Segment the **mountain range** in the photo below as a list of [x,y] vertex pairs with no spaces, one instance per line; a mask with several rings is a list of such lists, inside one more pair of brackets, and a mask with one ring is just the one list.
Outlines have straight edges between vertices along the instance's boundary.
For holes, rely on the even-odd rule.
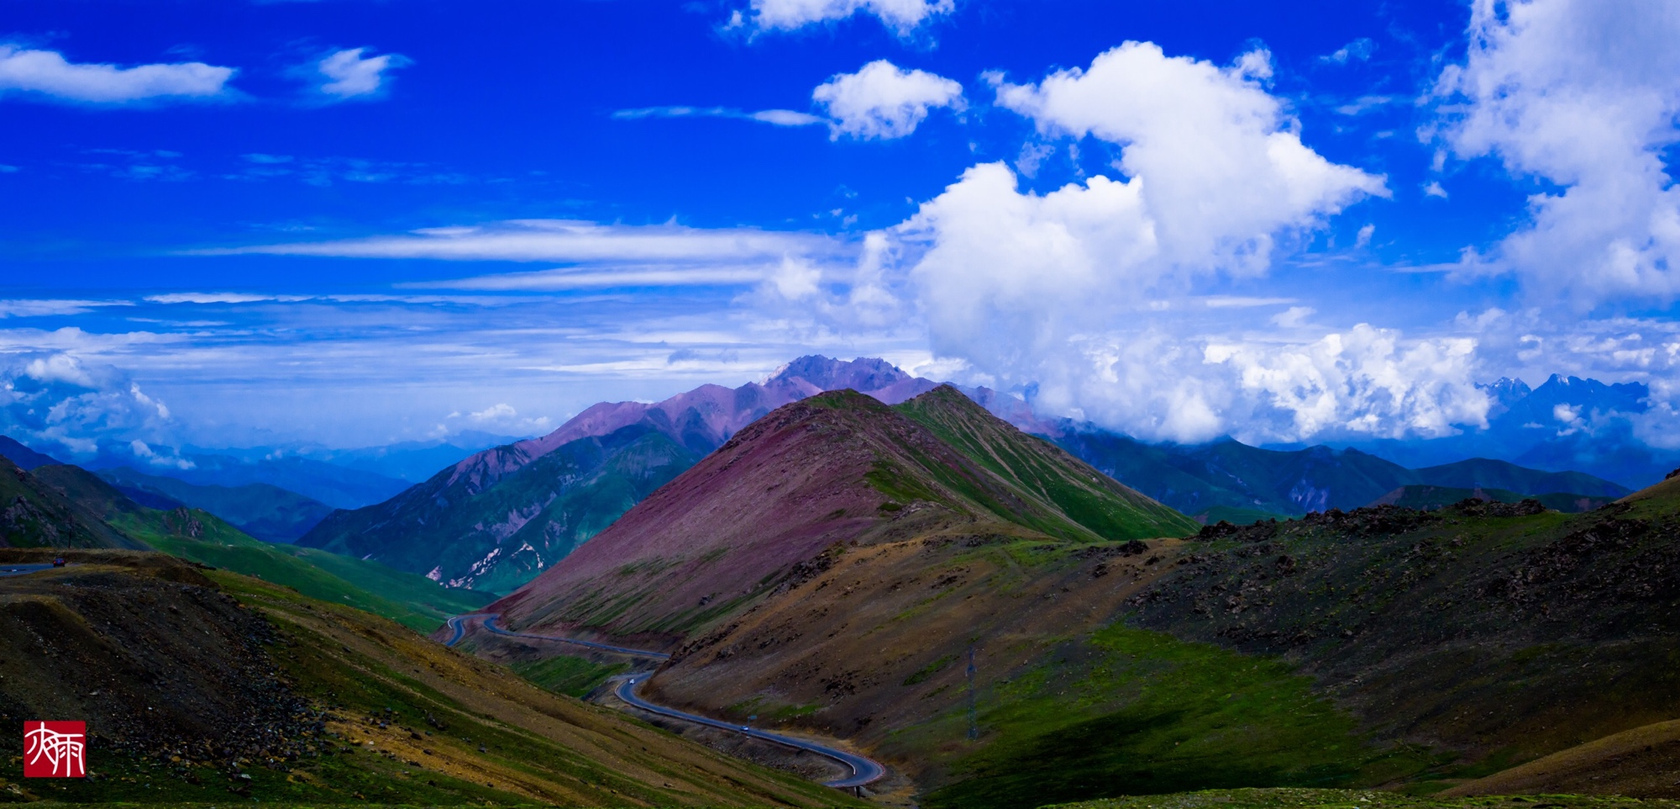
[[1346,510],[1372,504],[1407,486],[1428,486],[1474,490],[1479,488],[1505,490],[1528,496],[1565,494],[1556,504],[1574,512],[1573,500],[1615,499],[1631,492],[1621,485],[1579,472],[1546,472],[1484,457],[1412,470],[1358,449],[1321,446],[1295,450],[1263,449],[1228,440],[1198,446],[1150,445],[1115,433],[1089,428],[1060,429],[1058,443],[1105,473],[1205,522],[1248,522],[1267,517],[1299,515],[1336,508]]
[[852,390],[822,393],[771,412],[639,505],[557,567],[492,607],[523,626],[583,628],[668,647],[727,622],[773,595],[798,586],[853,547],[959,536],[1028,537],[1084,542],[1178,535],[1195,530],[1194,522],[1099,473],[1048,442],[1029,436],[992,416],[952,387],[942,387],[893,408]]
[[[235,798],[298,802],[834,805],[851,801],[513,681],[511,674],[414,637],[457,612],[498,612],[509,629],[667,651],[670,659],[640,687],[643,697],[722,720],[823,735],[889,763],[910,798],[929,809],[1018,809],[1094,798],[1257,787],[1399,788],[1413,794],[1586,793],[1672,798],[1680,590],[1680,477],[1609,502],[1615,483],[1479,460],[1410,470],[1355,449],[1100,445],[1138,472],[1310,512],[1285,519],[1201,524],[981,406],[988,396],[908,378],[889,366],[812,361],[780,381],[785,391],[847,381],[820,371],[845,364],[881,395],[811,389],[737,427],[723,401],[763,408],[763,383],[739,400],[717,394],[661,405],[605,406],[548,450],[490,451],[444,471],[435,520],[451,519],[449,496],[504,508],[555,480],[575,479],[538,512],[570,518],[590,510],[550,507],[572,495],[635,501],[602,531],[496,602],[358,557],[258,541],[213,514],[139,488],[158,509],[76,465],[0,463],[0,546],[8,564],[67,556],[71,567],[0,581],[0,719],[48,713],[91,716],[99,729],[100,779],[0,788],[25,799],[209,802]],[[509,662],[535,682],[587,694],[616,669],[567,657],[569,646],[543,643]],[[1359,804],[1352,795],[1262,792],[1288,806]],[[1504,485],[1574,488],[1549,502],[1590,511],[1563,514]],[[1394,482],[1378,499],[1425,507],[1337,507]]]
[[1635,424],[1650,411],[1648,386],[1641,383],[1608,384],[1595,380],[1554,374],[1534,389],[1520,380],[1502,379],[1482,387],[1493,402],[1486,429],[1467,428],[1455,435],[1433,439],[1383,440],[1337,444],[1359,448],[1408,466],[1432,466],[1472,457],[1497,458],[1528,467],[1556,471],[1579,471],[1616,482],[1632,490],[1652,484],[1680,464],[1680,450],[1657,447],[1640,437]]
[[492,600],[483,594],[466,590],[441,588],[421,577],[387,568],[377,563],[312,549],[272,544],[249,536],[211,512],[141,492],[143,503],[95,474],[74,465],[45,464],[26,471],[0,455],[0,548],[156,550],[190,561],[248,574],[314,597],[364,609],[419,629],[430,629],[447,616],[475,609]]
[[141,473],[127,467],[101,470],[96,474],[139,503],[155,508],[193,507],[212,513],[234,525],[248,535],[268,542],[291,543],[306,533],[334,510],[331,506],[270,484],[256,483],[239,486],[195,485],[175,478]]
[[892,407],[851,392],[822,393],[771,412],[642,502],[573,554],[491,607],[511,629],[667,650],[672,657],[642,688],[646,697],[704,715],[836,736],[889,762],[916,782],[922,807],[1012,809],[1112,796],[1245,787],[1391,787],[1481,795],[1522,775],[1525,791],[1546,792],[1564,776],[1541,763],[1559,757],[1605,778],[1569,782],[1592,794],[1680,795],[1663,768],[1680,736],[1673,719],[1680,592],[1680,478],[1583,514],[1561,514],[1535,502],[1464,500],[1430,512],[1387,506],[1320,511],[1290,520],[1202,526],[1110,479],[1048,441],[1023,433],[947,387]]
[[330,515],[300,540],[299,544],[376,560],[397,568],[426,575],[449,586],[506,592],[529,580],[605,528],[628,509],[727,441],[734,433],[775,408],[825,390],[851,388],[893,404],[935,387],[934,383],[912,377],[880,359],[840,362],[816,356],[795,360],[763,382],[731,389],[710,384],[654,404],[630,402],[595,404],[549,435],[476,453],[384,503]]
[[[891,405],[936,388],[936,382],[912,376],[880,359],[837,360],[809,355],[792,362],[764,381],[730,389],[710,384],[654,404],[627,402],[594,404],[549,435],[476,453],[384,503],[331,515],[299,540],[303,545],[376,560],[450,585],[507,593],[568,555],[645,497],[719,447],[736,431],[774,408],[823,391],[851,388]],[[1631,489],[1584,474],[1533,470],[1500,461],[1478,459],[1414,470],[1359,450],[1317,447],[1289,450],[1260,449],[1229,440],[1199,446],[1151,445],[1083,423],[1041,419],[1022,399],[981,387],[963,392],[1000,417],[1028,431],[1043,434],[1118,481],[1201,520],[1240,522],[1367,505],[1405,486],[1496,489],[1524,495],[1556,495],[1555,504],[1569,508],[1627,494]]]

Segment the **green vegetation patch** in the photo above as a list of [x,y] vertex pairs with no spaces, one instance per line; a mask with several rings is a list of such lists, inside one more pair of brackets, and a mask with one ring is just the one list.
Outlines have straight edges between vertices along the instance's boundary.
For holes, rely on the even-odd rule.
[[911,674],[903,682],[903,686],[913,686],[926,681],[947,667],[958,659],[958,655],[945,655]]
[[168,513],[155,511],[114,521],[118,527],[160,551],[198,563],[239,573],[291,588],[313,598],[360,609],[398,622],[420,633],[436,630],[448,616],[475,611],[495,598],[489,594],[444,588],[421,576],[400,572],[379,564],[318,550],[286,545],[272,545],[249,537],[213,518],[203,520],[204,539],[190,539],[172,533],[162,520]]
[[613,676],[628,671],[630,667],[629,663],[599,664],[581,657],[562,655],[540,661],[515,663],[510,666],[514,672],[529,681],[547,690],[582,699]]
[[1672,809],[1680,806],[1680,802],[1669,800],[1643,800],[1612,796],[1543,795],[1449,798],[1419,797],[1390,792],[1284,788],[1264,789],[1209,790],[1191,793],[1129,797],[1060,805],[1056,809],[1530,809],[1541,806],[1551,809]]
[[929,794],[923,804],[931,809],[1016,809],[1113,795],[1165,793],[1211,787],[1339,786],[1381,782],[1418,773],[1435,763],[1421,750],[1376,748],[1358,729],[1355,720],[1311,692],[1309,678],[1296,675],[1287,664],[1175,639],[1164,634],[1116,625],[1048,654],[1033,667],[987,690],[981,695],[979,721],[984,748],[953,763],[953,783]]

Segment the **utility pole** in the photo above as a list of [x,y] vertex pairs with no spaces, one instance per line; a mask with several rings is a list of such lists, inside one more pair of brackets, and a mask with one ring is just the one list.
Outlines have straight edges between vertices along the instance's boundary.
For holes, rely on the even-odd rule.
[[978,739],[979,735],[977,722],[975,686],[976,667],[975,658],[975,648],[972,644],[968,649],[968,661],[966,671],[968,694],[967,693],[968,739],[972,741]]

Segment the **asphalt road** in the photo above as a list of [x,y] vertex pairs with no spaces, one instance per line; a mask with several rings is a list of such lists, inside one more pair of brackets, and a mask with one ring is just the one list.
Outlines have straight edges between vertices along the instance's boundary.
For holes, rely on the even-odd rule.
[[[614,693],[627,704],[650,713],[713,727],[823,756],[839,762],[852,770],[852,776],[825,783],[831,787],[845,789],[863,786],[882,778],[886,771],[881,764],[862,756],[800,739],[685,712],[648,702],[635,694],[636,686],[653,676],[651,671],[631,675],[621,681]],[[447,622],[453,633],[444,645],[453,646],[460,642],[466,631],[465,620],[482,616],[481,624],[492,633],[506,636],[570,644],[632,657],[654,660],[670,659],[667,654],[562,637],[510,631],[496,626],[497,615],[471,614],[449,618]]]
[[24,575],[44,570],[52,569],[55,566],[49,563],[43,564],[16,564],[0,565],[0,577],[7,577]]
[[882,765],[868,758],[804,740],[740,725],[736,725],[654,704],[639,697],[635,692],[636,685],[651,677],[650,672],[630,676],[621,681],[615,692],[619,699],[632,706],[651,713],[734,732],[750,737],[817,754],[840,762],[852,769],[852,776],[824,783],[827,787],[846,789],[863,786],[881,778],[886,773]]

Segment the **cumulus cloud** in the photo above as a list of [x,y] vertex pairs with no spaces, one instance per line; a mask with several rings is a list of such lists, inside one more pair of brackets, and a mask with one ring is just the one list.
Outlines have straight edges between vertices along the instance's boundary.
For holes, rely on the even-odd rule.
[[[134,441],[156,441],[173,427],[170,411],[164,403],[143,391],[140,386],[113,368],[91,364],[69,353],[56,352],[14,357],[0,368],[0,432],[37,447],[48,447],[72,456],[97,453],[101,439],[128,443]],[[163,459],[171,457],[153,453],[149,457]]]
[[[1467,338],[1441,338],[1403,343],[1398,333],[1361,324],[1343,333],[1332,333],[1309,345],[1281,346],[1210,343],[1204,352],[1208,362],[1227,365],[1237,372],[1241,391],[1251,394],[1258,407],[1288,415],[1290,427],[1279,431],[1279,437],[1331,435],[1397,438],[1407,436],[1436,437],[1453,434],[1459,426],[1485,426],[1490,403],[1485,393],[1475,385],[1475,342]],[[1277,424],[1262,413],[1258,424]]]
[[1531,292],[1588,307],[1610,300],[1673,300],[1680,291],[1680,192],[1669,175],[1664,152],[1680,140],[1680,48],[1680,6],[1661,0],[1602,3],[1591,0],[1476,0],[1472,7],[1467,62],[1445,68],[1435,89],[1448,117],[1442,135],[1460,157],[1497,156],[1514,175],[1544,180],[1560,188],[1530,197],[1530,224],[1502,240],[1487,256],[1471,256],[1463,268],[1470,273],[1518,273]]
[[0,94],[10,91],[36,94],[67,101],[95,104],[120,104],[167,99],[172,100],[207,99],[225,96],[228,92],[227,83],[237,72],[234,68],[214,66],[199,62],[143,65],[124,67],[110,64],[72,63],[55,51],[21,48],[0,43]]
[[[470,412],[465,419],[472,424],[474,429],[494,431],[504,435],[529,435],[547,431],[552,428],[551,420],[546,416],[531,418],[520,416],[516,408],[506,403],[498,403],[479,411]],[[451,413],[448,419],[453,420],[461,417],[459,413]],[[438,425],[445,433],[449,429],[447,425]]]
[[964,109],[962,86],[957,82],[922,70],[904,70],[883,59],[871,62],[855,73],[838,74],[814,90],[813,99],[826,110],[831,118],[831,138],[836,139],[844,135],[862,139],[889,139],[907,136],[925,119],[931,109],[941,108]]
[[954,0],[752,0],[748,11],[735,11],[728,27],[737,28],[747,27],[757,31],[789,31],[812,25],[832,22],[848,18],[856,14],[868,14],[876,17],[888,28],[902,37],[908,37],[925,22],[937,16],[951,13],[955,7]]
[[[1263,384],[1245,387],[1244,372],[1271,361],[1259,348],[1238,350],[1144,326],[1155,303],[1188,293],[1198,280],[1257,277],[1267,272],[1278,240],[1313,229],[1362,197],[1388,194],[1383,178],[1326,160],[1301,142],[1297,124],[1260,83],[1270,67],[1263,51],[1252,52],[1229,67],[1166,55],[1154,44],[1132,42],[1102,54],[1088,68],[1056,72],[1035,85],[996,81],[999,105],[1034,119],[1044,137],[1095,137],[1118,146],[1120,178],[1097,176],[1042,194],[1021,191],[1015,174],[1002,163],[975,166],[893,232],[907,256],[907,285],[926,321],[935,354],[963,359],[973,371],[1003,386],[1037,386],[1043,405],[1153,438],[1200,440],[1233,428],[1245,403],[1261,402],[1290,416],[1274,431],[1281,436],[1334,427],[1347,430],[1434,429],[1422,400],[1445,388],[1428,387],[1388,409],[1376,425],[1351,425],[1346,409],[1325,411],[1308,397],[1290,398]],[[1410,356],[1397,335],[1376,338],[1359,331],[1345,336],[1342,351],[1314,344],[1296,350],[1319,361],[1284,366],[1318,369],[1300,384],[1321,385],[1350,409],[1383,399],[1326,380],[1375,378],[1380,361],[1346,359],[1364,351]],[[1448,421],[1471,410],[1442,405]],[[1400,359],[1407,369],[1431,367],[1419,359]],[[1262,307],[1291,303],[1280,299],[1260,302]]]
[[376,97],[382,94],[389,82],[386,72],[412,64],[410,59],[399,54],[387,54],[363,57],[368,48],[356,48],[336,51],[315,62],[314,68],[320,77],[319,92],[335,100]]

